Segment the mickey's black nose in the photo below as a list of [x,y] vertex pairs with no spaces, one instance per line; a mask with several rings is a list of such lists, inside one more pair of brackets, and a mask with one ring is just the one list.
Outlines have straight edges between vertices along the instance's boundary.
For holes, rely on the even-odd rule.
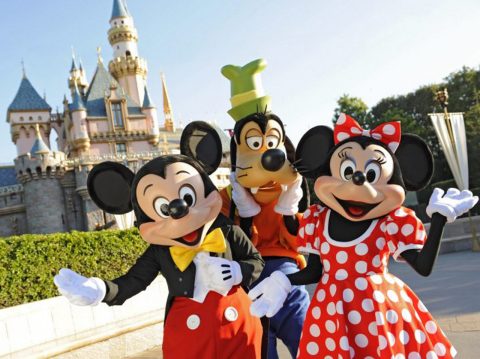
[[352,179],[354,184],[357,185],[362,186],[366,179],[364,173],[360,171],[357,171],[353,173]]
[[185,200],[181,199],[175,199],[169,203],[168,209],[170,216],[174,219],[179,219],[187,215],[189,211],[189,209],[188,205]]
[[262,156],[261,162],[263,167],[268,171],[277,171],[284,165],[285,161],[285,154],[282,150],[278,149],[270,149],[265,152]]

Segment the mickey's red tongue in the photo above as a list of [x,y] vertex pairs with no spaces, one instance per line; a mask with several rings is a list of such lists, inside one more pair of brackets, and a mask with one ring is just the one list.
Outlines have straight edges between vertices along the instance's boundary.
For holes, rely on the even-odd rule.
[[360,216],[364,213],[364,209],[360,207],[356,206],[349,206],[349,208],[348,208],[350,213],[355,216]]
[[190,242],[190,243],[195,241],[196,240],[198,235],[197,230],[196,230],[182,237],[185,241]]

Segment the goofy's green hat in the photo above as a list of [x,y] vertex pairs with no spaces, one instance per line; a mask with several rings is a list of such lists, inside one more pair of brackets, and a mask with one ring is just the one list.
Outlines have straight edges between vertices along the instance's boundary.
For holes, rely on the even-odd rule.
[[249,63],[242,67],[233,65],[227,65],[222,68],[221,72],[225,77],[231,81],[231,97],[230,99],[232,107],[228,112],[233,119],[237,121],[249,115],[259,112],[267,112],[270,108],[271,98],[265,94],[261,83],[260,72],[264,70],[268,63],[263,59],[258,59]]

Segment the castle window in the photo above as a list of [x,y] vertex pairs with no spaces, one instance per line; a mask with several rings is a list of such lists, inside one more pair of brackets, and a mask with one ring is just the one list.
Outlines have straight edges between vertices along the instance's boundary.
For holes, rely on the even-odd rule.
[[116,146],[116,153],[122,155],[120,154],[125,154],[127,153],[126,144],[124,143],[117,143]]
[[31,115],[29,118],[29,121],[32,121],[33,119],[33,117]]
[[20,121],[24,121],[24,117],[22,115],[20,118]]
[[126,52],[126,56],[131,56],[131,52],[127,50]]
[[123,128],[124,126],[123,118],[122,113],[121,104],[119,103],[112,103],[111,105],[113,121],[116,128]]

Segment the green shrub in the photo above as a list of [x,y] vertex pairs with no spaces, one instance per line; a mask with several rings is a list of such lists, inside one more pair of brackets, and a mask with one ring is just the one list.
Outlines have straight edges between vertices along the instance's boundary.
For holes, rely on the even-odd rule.
[[136,229],[126,231],[110,230],[91,232],[77,232],[48,234],[46,235],[30,234],[5,238],[0,238],[0,308],[31,302],[59,295],[52,278],[63,267],[69,268],[85,276],[95,276],[105,279],[112,279],[125,273],[146,248],[147,244],[141,238]]

